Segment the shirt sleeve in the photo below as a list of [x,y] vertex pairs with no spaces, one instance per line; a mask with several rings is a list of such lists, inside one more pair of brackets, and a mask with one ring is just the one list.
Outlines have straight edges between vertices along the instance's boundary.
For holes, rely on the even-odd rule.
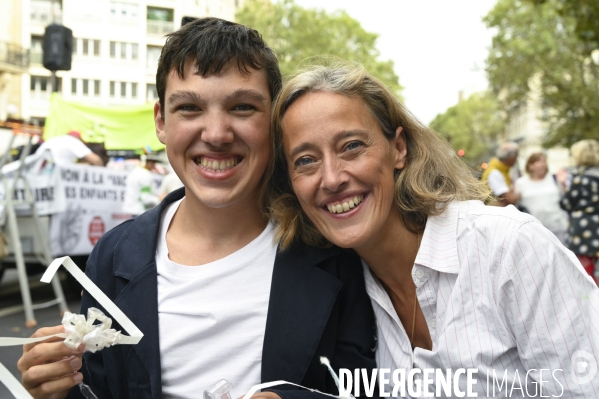
[[82,142],[79,140],[76,139],[72,140],[72,144],[69,145],[70,149],[75,157],[75,158],[80,159],[91,153],[92,151]]
[[526,222],[517,230],[503,252],[502,269],[498,287],[498,305],[504,311],[501,317],[515,339],[520,359],[525,369],[532,370],[531,374],[537,382],[543,381],[544,395],[575,398],[584,397],[599,397],[599,377],[597,367],[599,356],[599,289],[585,271],[572,252],[568,250],[549,231],[536,222]]
[[510,191],[508,186],[503,175],[497,170],[492,170],[489,174],[487,181],[489,186],[493,192],[496,196],[500,196]]

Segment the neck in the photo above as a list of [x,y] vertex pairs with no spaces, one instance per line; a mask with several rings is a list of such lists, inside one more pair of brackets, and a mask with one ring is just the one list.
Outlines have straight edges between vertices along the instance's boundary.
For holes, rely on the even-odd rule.
[[389,289],[396,293],[407,292],[413,292],[414,286],[411,273],[417,253],[421,236],[410,231],[404,226],[399,215],[399,210],[390,215],[387,225],[367,243],[359,248],[354,248],[360,257],[367,263],[375,274],[384,284]]
[[[216,209],[207,207],[190,195],[185,197],[172,221],[167,234],[167,240],[169,244],[169,256],[179,263],[189,265],[196,265],[208,263],[227,256],[243,247],[260,235],[266,226],[267,221],[257,201],[241,202],[232,206]],[[174,248],[180,249],[175,253]],[[255,204],[250,206],[249,202]]]

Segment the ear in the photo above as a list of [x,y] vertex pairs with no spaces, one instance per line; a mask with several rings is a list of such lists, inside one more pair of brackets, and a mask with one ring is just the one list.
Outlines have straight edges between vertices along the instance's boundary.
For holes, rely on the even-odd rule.
[[407,146],[405,133],[402,126],[399,126],[395,132],[395,138],[391,140],[392,149],[394,153],[395,159],[395,169],[400,170],[404,168],[406,163],[407,153]]
[[154,106],[154,117],[156,132],[158,138],[161,143],[166,145],[166,141],[165,122],[161,112],[161,107],[159,101],[157,101]]

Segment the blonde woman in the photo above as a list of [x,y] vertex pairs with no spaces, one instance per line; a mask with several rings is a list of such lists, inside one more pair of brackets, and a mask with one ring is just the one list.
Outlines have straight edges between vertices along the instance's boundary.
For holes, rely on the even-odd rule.
[[575,253],[585,269],[594,280],[595,264],[599,257],[599,141],[590,139],[577,142],[570,148],[576,167],[572,172],[572,182],[560,202],[561,207],[569,213],[570,221],[569,234],[567,244],[569,249]]
[[[271,204],[283,248],[297,240],[316,245],[334,245],[355,250],[362,259],[366,285],[377,319],[377,360],[379,368],[410,372],[416,376],[418,371],[476,369],[478,383],[469,388],[480,396],[513,397],[532,395],[540,383],[543,395],[570,397],[598,397],[599,378],[586,383],[570,371],[580,350],[599,359],[599,292],[574,255],[534,218],[511,207],[486,206],[492,195],[485,185],[472,177],[469,169],[449,151],[446,141],[414,119],[387,87],[360,68],[359,67],[312,67],[287,82],[273,108],[273,126],[277,156],[277,178],[272,182],[279,194]],[[464,374],[450,374],[455,376],[449,397],[462,396],[469,386]],[[487,378],[499,375],[510,391],[495,387],[491,393]],[[419,386],[428,385],[427,392],[435,392],[422,374]],[[379,381],[388,393],[395,383]]]

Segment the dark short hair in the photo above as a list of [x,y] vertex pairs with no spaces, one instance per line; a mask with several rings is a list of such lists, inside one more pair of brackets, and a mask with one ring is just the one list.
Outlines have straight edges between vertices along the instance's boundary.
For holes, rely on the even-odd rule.
[[266,74],[271,100],[275,99],[282,86],[282,80],[275,52],[263,40],[260,33],[243,25],[213,17],[206,17],[187,22],[178,30],[168,35],[160,56],[156,77],[156,87],[163,117],[167,77],[171,71],[175,71],[179,77],[183,79],[185,65],[188,60],[194,60],[196,71],[201,76],[217,74],[232,60],[236,61],[240,73],[247,74],[250,68],[258,70],[263,69]]

